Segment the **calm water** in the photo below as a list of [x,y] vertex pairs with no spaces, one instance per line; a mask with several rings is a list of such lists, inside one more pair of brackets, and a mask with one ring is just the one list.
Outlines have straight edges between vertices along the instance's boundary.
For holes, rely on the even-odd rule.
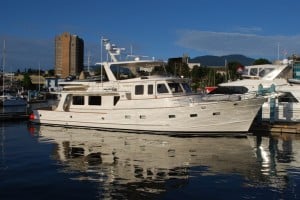
[[33,127],[28,126],[27,122],[18,121],[16,122],[1,122],[0,149],[0,199],[126,199],[300,199],[300,140],[294,135],[288,135],[268,137],[249,136],[244,138],[220,137],[215,138],[203,137],[180,138],[157,135],[134,134],[80,129],[69,129],[58,127],[37,126]]

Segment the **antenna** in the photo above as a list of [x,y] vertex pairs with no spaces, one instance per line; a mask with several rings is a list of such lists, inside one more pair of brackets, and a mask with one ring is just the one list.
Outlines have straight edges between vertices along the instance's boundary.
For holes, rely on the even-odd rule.
[[278,41],[277,50],[277,60],[279,60],[279,53],[280,43]]
[[88,66],[88,71],[90,74],[90,60],[91,54],[90,56],[90,51],[88,51],[88,64],[87,62]]
[[5,66],[5,55],[6,51],[5,40],[3,42],[2,60],[2,78],[3,84],[2,82],[3,86],[2,90],[3,88],[3,94],[4,96],[5,84],[4,70]]
[[39,90],[38,90],[40,93],[40,61],[39,64],[39,88],[38,86]]
[[4,70],[6,59],[5,61],[6,48],[6,44],[4,39],[3,44],[2,58],[2,69],[4,74]]

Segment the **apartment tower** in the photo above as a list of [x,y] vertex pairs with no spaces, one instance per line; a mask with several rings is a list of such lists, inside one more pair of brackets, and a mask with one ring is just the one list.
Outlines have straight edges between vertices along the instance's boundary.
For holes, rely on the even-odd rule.
[[55,75],[56,75],[61,78],[65,78],[70,75],[71,75],[75,76],[80,74],[80,73],[83,69],[84,47],[84,43],[82,39],[75,35],[71,35],[71,34],[66,32],[56,37],[55,38]]

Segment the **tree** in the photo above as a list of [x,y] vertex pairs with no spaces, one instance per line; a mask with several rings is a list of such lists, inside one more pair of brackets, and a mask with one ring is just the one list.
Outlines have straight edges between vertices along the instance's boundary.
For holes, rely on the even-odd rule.
[[238,79],[239,77],[240,79],[240,74],[238,72],[238,68],[243,68],[245,67],[238,62],[234,61],[233,62],[229,62],[227,66],[228,66],[228,76],[229,80],[233,81]]
[[269,64],[270,64],[272,63],[268,60],[263,58],[260,58],[256,60],[253,62],[253,65]]
[[50,69],[49,71],[48,69],[48,76],[54,76],[55,74],[55,70],[54,69]]
[[25,90],[29,90],[33,89],[33,85],[31,81],[30,77],[28,73],[25,73],[24,76],[22,84]]

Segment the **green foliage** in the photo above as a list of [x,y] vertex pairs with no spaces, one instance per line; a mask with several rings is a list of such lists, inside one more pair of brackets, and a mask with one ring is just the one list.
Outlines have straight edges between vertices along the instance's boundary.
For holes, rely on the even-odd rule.
[[253,62],[253,65],[269,64],[270,64],[272,63],[268,60],[263,58],[260,58],[256,60]]
[[34,89],[34,87],[31,81],[30,77],[28,73],[25,73],[24,76],[23,80],[22,85],[23,86],[25,90],[29,90]]
[[237,69],[240,67],[244,67],[238,62],[229,62],[228,65],[228,80],[229,80],[233,81],[238,79],[240,78],[240,74],[237,73]]
[[49,70],[48,71],[48,75],[50,76],[54,76],[55,74],[55,70],[53,69]]
[[170,62],[166,65],[166,69],[165,67],[167,73],[170,74],[174,75],[175,76],[179,76],[190,77],[190,70],[187,64],[186,63]]

